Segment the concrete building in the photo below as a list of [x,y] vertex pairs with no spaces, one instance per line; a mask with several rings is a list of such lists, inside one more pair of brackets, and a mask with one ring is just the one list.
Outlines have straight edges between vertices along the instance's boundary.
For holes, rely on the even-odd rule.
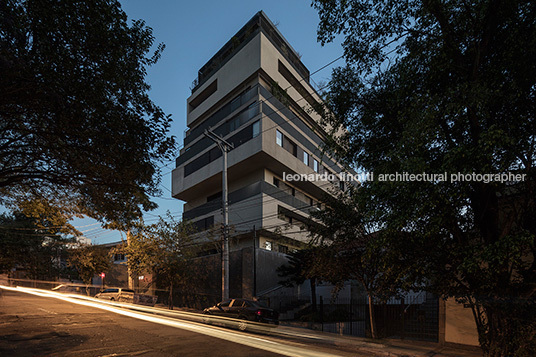
[[[261,10],[244,26],[200,69],[187,102],[187,130],[184,137],[184,143],[172,174],[172,196],[184,202],[183,219],[192,221],[200,232],[200,239],[212,234],[219,239],[222,216],[222,153],[216,144],[203,133],[208,128],[235,146],[228,154],[229,222],[231,229],[231,296],[255,296],[276,287],[278,279],[275,269],[286,261],[286,253],[302,247],[308,240],[306,229],[310,211],[320,207],[322,198],[330,187],[339,187],[344,184],[338,181],[287,181],[285,176],[289,174],[340,174],[342,166],[322,152],[326,134],[319,124],[319,117],[312,108],[322,100],[309,82],[310,72],[301,61],[300,56]],[[207,249],[202,259],[212,253],[216,262],[220,256],[216,250]],[[217,286],[218,279],[210,284]],[[218,269],[218,264],[214,263],[214,269]]]

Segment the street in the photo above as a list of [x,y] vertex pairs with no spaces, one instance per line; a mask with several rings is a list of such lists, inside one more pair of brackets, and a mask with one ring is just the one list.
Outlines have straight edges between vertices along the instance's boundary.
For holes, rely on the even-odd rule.
[[51,298],[4,290],[0,302],[0,356],[132,356],[136,355],[151,356],[277,356],[277,354],[181,329],[140,320],[98,309],[74,304]]
[[[343,346],[336,342],[338,336],[319,336],[300,329],[279,327],[273,336],[257,333],[240,332],[235,329],[213,326],[214,320],[210,325],[192,321],[192,317],[178,311],[165,310],[128,304],[124,305],[97,300],[78,295],[72,295],[37,289],[4,287],[0,291],[0,356],[189,356],[293,356],[316,357],[374,355],[370,350],[365,353],[356,347]],[[195,315],[199,320],[201,316]]]

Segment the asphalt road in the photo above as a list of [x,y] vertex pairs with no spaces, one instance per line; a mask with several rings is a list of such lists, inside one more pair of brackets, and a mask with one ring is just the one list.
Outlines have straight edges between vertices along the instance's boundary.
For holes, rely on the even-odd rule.
[[95,308],[83,306],[51,298],[4,290],[0,299],[0,356],[280,356],[270,352],[177,328],[131,318]]

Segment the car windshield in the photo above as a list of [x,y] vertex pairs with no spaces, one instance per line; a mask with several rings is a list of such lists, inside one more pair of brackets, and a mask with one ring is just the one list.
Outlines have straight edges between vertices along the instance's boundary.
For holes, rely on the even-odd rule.
[[221,302],[216,306],[224,307],[228,307],[230,304],[231,300],[227,300],[229,301]]

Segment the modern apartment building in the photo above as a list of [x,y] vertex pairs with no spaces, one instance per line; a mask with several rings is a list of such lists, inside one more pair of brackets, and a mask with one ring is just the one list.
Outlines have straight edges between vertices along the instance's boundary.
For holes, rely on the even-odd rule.
[[[228,154],[229,224],[231,228],[231,295],[254,295],[277,284],[278,279],[275,270],[285,259],[287,251],[301,248],[308,239],[305,228],[309,221],[309,213],[321,205],[322,197],[332,187],[338,187],[343,183],[320,181],[284,181],[284,174],[339,174],[342,167],[322,151],[326,133],[319,125],[319,117],[312,109],[321,99],[309,82],[310,73],[300,60],[300,55],[293,49],[266,15],[261,10],[243,27],[200,69],[187,102],[187,130],[184,137],[184,144],[172,175],[172,197],[185,201],[183,219],[192,221],[201,233],[215,226],[219,228],[222,221],[222,153],[218,146],[203,133],[208,128],[235,146]],[[233,252],[245,251],[250,248],[247,264],[244,252],[241,262],[233,260]],[[252,292],[245,288],[246,281],[253,285]],[[243,280],[233,285],[233,276]]]

